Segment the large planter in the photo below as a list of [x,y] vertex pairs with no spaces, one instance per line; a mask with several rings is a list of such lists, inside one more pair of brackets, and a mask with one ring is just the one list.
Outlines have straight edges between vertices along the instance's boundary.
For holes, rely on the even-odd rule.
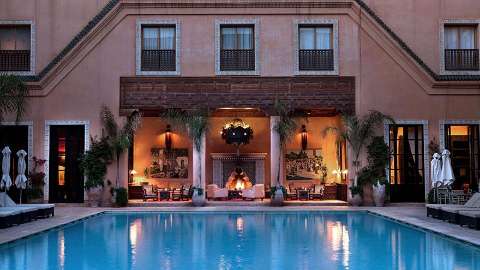
[[284,195],[282,189],[280,189],[280,188],[276,190],[271,199],[271,206],[277,206],[275,207],[283,206],[284,202]]
[[375,205],[379,207],[384,206],[385,200],[385,186],[386,185],[377,183],[376,185],[373,185],[373,197]]
[[365,206],[373,206],[374,204],[373,192],[372,185],[370,184],[366,184],[362,186],[362,205]]
[[91,188],[87,190],[88,201],[88,205],[91,207],[97,207],[100,205],[100,201],[102,193],[102,189],[101,187],[97,187],[95,188]]
[[192,205],[197,207],[201,207],[206,205],[206,200],[204,194],[200,195],[199,196],[198,191],[199,190],[195,189],[192,195]]
[[359,206],[362,204],[362,196],[361,198],[360,194],[355,194],[350,197],[348,201],[350,205],[358,207]]

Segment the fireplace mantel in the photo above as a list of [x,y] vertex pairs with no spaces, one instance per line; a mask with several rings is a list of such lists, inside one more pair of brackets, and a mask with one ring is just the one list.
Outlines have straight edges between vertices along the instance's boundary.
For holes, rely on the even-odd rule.
[[242,162],[254,162],[255,166],[254,179],[256,184],[262,184],[266,182],[264,178],[265,174],[265,160],[267,156],[267,153],[241,153],[238,158],[236,153],[211,153],[210,155],[213,161],[212,171],[213,173],[213,183],[218,185],[219,187],[223,187],[227,179],[225,179],[224,167],[225,163],[227,163],[238,160]]

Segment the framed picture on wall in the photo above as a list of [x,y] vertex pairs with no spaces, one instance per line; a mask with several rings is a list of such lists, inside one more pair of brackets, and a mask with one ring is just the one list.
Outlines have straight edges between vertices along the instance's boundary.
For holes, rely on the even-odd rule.
[[285,162],[286,180],[319,180],[324,181],[327,175],[327,169],[323,161],[323,157],[320,149],[316,149],[298,150],[287,150],[285,156]]
[[149,170],[149,176],[152,178],[167,178],[188,179],[188,164],[189,160],[188,153],[188,149],[172,149],[168,150],[164,148],[151,148],[151,157],[152,161]]

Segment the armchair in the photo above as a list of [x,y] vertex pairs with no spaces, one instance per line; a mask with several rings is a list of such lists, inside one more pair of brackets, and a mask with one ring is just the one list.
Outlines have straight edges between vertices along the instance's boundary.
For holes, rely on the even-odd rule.
[[252,199],[250,200],[261,199],[263,202],[263,200],[265,197],[265,191],[264,184],[256,184],[250,188],[246,189],[245,188],[242,192],[242,195],[243,199]]
[[228,189],[226,188],[220,188],[215,184],[209,184],[207,187],[207,199],[224,199],[228,198]]
[[318,199],[322,199],[324,194],[324,186],[319,184],[315,184],[313,188],[309,194],[310,200]]
[[146,185],[144,186],[143,187],[143,201],[147,201],[149,199],[153,199],[154,201],[158,200],[158,190],[155,186],[151,185]]

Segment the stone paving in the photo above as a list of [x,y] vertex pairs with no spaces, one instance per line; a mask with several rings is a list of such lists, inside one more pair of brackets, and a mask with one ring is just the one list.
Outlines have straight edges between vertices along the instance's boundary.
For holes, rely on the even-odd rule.
[[474,230],[427,217],[426,216],[426,208],[423,206],[413,205],[382,207],[360,207],[338,206],[288,206],[275,208],[263,205],[255,205],[251,206],[230,204],[226,205],[217,204],[204,207],[138,207],[116,208],[100,208],[78,207],[61,206],[55,208],[55,217],[47,219],[43,219],[5,229],[0,229],[0,244],[12,241],[81,219],[106,211],[119,212],[166,211],[164,212],[187,211],[292,211],[324,211],[328,210],[333,211],[367,211],[419,227],[443,234],[461,240],[480,246],[480,231]]

